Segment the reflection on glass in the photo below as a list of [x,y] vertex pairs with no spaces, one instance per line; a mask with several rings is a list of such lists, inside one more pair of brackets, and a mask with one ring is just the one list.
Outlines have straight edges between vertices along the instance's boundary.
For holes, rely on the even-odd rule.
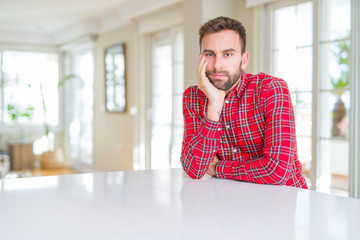
[[114,112],[125,112],[126,106],[125,71],[125,55],[124,44],[111,47],[107,48],[105,53],[106,79],[106,110]]

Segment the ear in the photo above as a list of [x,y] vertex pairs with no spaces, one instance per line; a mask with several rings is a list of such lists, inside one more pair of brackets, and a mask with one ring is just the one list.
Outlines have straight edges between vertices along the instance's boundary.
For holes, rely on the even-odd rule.
[[244,70],[245,70],[248,64],[249,60],[249,54],[250,53],[246,52],[242,55],[242,62],[241,69]]

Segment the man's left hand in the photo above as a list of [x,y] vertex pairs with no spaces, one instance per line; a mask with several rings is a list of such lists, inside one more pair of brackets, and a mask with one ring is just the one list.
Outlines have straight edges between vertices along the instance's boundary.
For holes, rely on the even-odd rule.
[[215,157],[213,161],[210,165],[206,173],[214,177],[216,176],[216,170],[215,172],[216,166],[216,165],[219,161],[218,157],[215,154]]

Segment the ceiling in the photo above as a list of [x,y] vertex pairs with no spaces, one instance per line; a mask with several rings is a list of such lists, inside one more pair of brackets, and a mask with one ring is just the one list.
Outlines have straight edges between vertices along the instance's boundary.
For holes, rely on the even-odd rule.
[[68,42],[81,36],[92,34],[97,34],[105,32],[129,23],[132,19],[148,13],[173,4],[181,0],[30,0],[0,0],[0,43],[26,43],[46,45],[57,45]]

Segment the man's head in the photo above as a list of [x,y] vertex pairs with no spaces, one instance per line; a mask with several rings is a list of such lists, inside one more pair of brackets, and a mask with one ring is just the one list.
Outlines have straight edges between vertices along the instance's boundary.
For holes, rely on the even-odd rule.
[[210,20],[203,24],[199,30],[199,38],[200,52],[202,49],[202,41],[203,37],[207,34],[216,33],[225,30],[232,30],[238,34],[239,36],[241,47],[241,52],[243,53],[245,52],[246,44],[246,30],[242,24],[242,23],[234,19],[233,19],[226,17],[221,16]]
[[203,55],[206,59],[207,64],[206,69],[206,75],[215,87],[221,90],[228,91],[232,89],[235,84],[240,79],[241,73],[246,68],[248,61],[248,54],[245,50],[246,38],[246,30],[240,22],[236,20],[224,17],[218,17],[203,24],[199,31],[200,41],[200,55]]

